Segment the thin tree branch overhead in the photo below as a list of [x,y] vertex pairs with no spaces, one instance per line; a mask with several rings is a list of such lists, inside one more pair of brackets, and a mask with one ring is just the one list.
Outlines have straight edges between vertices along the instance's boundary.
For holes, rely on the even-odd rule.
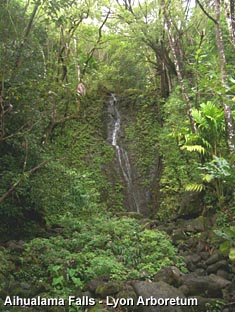
[[197,3],[206,16],[216,24],[218,23],[204,8],[202,4],[201,4],[199,0],[196,0]]

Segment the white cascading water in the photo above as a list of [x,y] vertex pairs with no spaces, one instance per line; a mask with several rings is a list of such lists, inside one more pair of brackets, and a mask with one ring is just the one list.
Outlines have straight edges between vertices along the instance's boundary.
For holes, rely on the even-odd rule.
[[131,209],[137,212],[140,212],[139,202],[138,201],[137,196],[134,189],[132,175],[131,167],[128,155],[126,150],[121,147],[118,142],[119,135],[121,126],[121,118],[117,105],[117,100],[116,96],[112,93],[109,103],[109,113],[112,119],[110,126],[111,143],[115,148],[118,161],[120,167],[125,181],[127,185],[128,194],[130,202]]

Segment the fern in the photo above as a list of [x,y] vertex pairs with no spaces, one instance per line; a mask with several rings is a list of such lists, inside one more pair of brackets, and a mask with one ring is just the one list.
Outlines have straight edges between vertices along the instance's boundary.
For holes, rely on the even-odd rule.
[[205,148],[200,145],[185,145],[181,147],[182,150],[186,149],[187,151],[192,152],[197,152],[201,154],[204,154],[205,152]]
[[185,190],[188,191],[200,192],[204,190],[205,188],[206,187],[202,184],[196,183],[193,183],[186,185]]
[[203,181],[208,182],[208,183],[212,181],[213,180],[213,176],[210,174],[204,174],[202,177]]

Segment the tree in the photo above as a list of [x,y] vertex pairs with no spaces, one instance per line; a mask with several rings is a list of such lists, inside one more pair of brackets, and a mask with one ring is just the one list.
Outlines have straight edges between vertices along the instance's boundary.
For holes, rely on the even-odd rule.
[[181,72],[179,60],[178,53],[176,46],[176,42],[172,32],[172,24],[169,17],[169,13],[165,2],[164,0],[161,3],[165,20],[167,31],[168,29],[168,35],[169,43],[173,56],[175,66],[177,75],[180,85],[181,86],[182,94],[187,105],[187,109],[191,127],[192,132],[196,132],[196,128],[194,120],[192,113],[192,107],[188,93],[186,89],[182,74]]
[[[220,0],[215,0],[214,2],[215,12],[215,16],[216,24],[215,22],[216,40],[218,50],[219,62],[221,74],[221,83],[223,90],[224,88],[223,93],[227,94],[226,93],[228,89],[228,82],[226,68],[226,60],[224,47],[222,33],[220,25]],[[222,95],[222,99],[224,110],[224,115],[226,124],[227,136],[227,140],[230,153],[234,153],[234,131],[233,122],[232,111],[231,107],[228,102],[226,95]]]

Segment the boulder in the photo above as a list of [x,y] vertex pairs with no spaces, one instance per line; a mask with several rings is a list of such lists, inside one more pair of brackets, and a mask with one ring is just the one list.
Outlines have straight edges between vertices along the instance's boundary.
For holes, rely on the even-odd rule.
[[[129,298],[133,299],[136,305],[137,300],[137,296],[133,288],[132,287],[128,287],[126,288],[118,293],[117,292],[116,298],[123,298],[127,299]],[[136,306],[128,305],[126,306],[125,307],[125,312],[126,310],[132,312],[136,310],[137,308]]]
[[180,205],[180,208],[178,212],[178,215],[185,218],[191,218],[200,215],[203,209],[203,202],[201,194],[200,194],[197,192],[189,192],[187,191],[182,194]]
[[209,266],[208,265],[207,272],[208,274],[212,273],[216,273],[219,269],[223,269],[227,271],[229,270],[229,268],[228,264],[226,260],[221,260],[219,261],[214,263]]
[[208,266],[215,263],[216,261],[217,263],[220,259],[220,257],[218,253],[216,252],[208,258],[206,262],[206,263]]
[[123,288],[123,283],[119,281],[110,281],[108,282],[98,286],[95,291],[96,295],[100,296],[101,298],[105,298],[107,296],[114,295],[121,291]]
[[229,274],[227,271],[220,269],[216,272],[216,276],[217,275],[227,280],[231,280],[232,278],[232,274]]
[[204,297],[214,298],[218,298],[222,296],[221,284],[216,282],[215,280],[211,279],[207,276],[199,276],[194,273],[189,273],[189,274],[182,276],[182,284],[188,287],[188,291],[187,295],[193,296],[200,295]]
[[179,243],[185,240],[186,236],[186,234],[183,230],[179,228],[180,229],[174,229],[172,233],[172,239],[174,243]]
[[190,263],[191,262],[195,264],[199,262],[201,259],[200,255],[196,254],[191,254],[189,255],[184,257],[184,259],[186,263]]
[[235,285],[235,278],[228,286],[223,289],[223,296],[224,300],[228,302],[233,302],[234,304],[235,300],[235,291],[234,293]]
[[[218,298],[206,298],[198,296],[196,297],[198,300],[198,306],[194,308],[194,312],[200,312],[219,311],[221,310],[218,310]],[[219,301],[220,302],[221,302],[221,298]],[[224,310],[222,311],[224,312]]]
[[209,280],[210,278],[218,287],[219,288],[224,288],[231,284],[231,282],[219,276],[214,274],[210,274],[209,276]]
[[203,252],[199,252],[200,257],[204,260],[207,260],[208,259],[210,255],[209,252],[205,251],[201,251]]
[[92,280],[84,286],[84,291],[88,290],[89,291],[93,293],[95,293],[96,289],[99,285],[102,285],[108,281],[109,281],[109,277],[105,275],[103,275],[97,278]]
[[192,223],[192,227],[193,227],[195,232],[204,232],[207,224],[208,222],[207,223],[207,218],[202,216],[200,216],[196,218],[192,221],[191,225]]
[[[138,298],[142,297],[144,301],[145,300],[152,297],[157,299],[160,298],[178,298],[183,300],[186,299],[184,295],[181,291],[174,287],[164,282],[156,282],[136,281],[138,282],[133,282],[133,287],[138,297]],[[170,305],[151,305],[147,304],[149,305],[138,305],[136,311],[147,312],[157,312],[155,311],[164,312],[181,312],[185,311],[189,312],[194,311],[188,306],[186,307],[182,305],[174,305],[176,306]]]
[[[197,253],[201,253],[205,251],[204,250],[206,249],[206,243],[204,241],[200,240],[199,239],[196,249]],[[209,256],[209,253],[208,254]]]
[[154,282],[158,282],[162,281],[168,284],[173,286],[178,287],[181,285],[180,279],[182,275],[183,275],[179,269],[173,266],[165,266],[167,267],[163,267],[160,271],[158,271],[154,278]]

